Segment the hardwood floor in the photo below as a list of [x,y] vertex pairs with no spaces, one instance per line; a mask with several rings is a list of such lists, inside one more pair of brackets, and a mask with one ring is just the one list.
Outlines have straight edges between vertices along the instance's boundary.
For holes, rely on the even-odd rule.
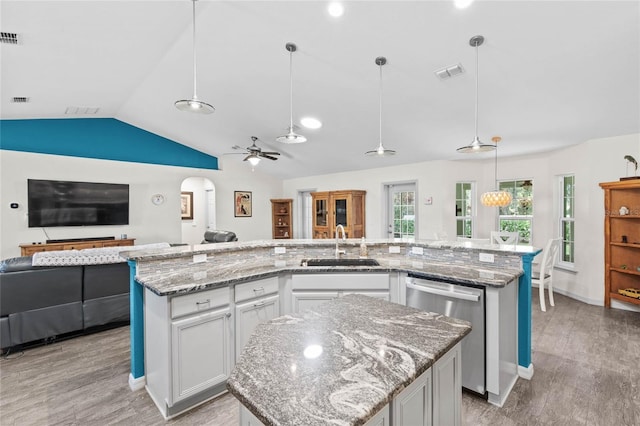
[[[556,294],[556,307],[548,307],[546,313],[540,312],[537,303],[533,309],[533,359],[535,374],[531,381],[519,379],[504,407],[497,408],[471,395],[463,394],[463,425],[640,425],[640,313],[612,310],[584,304]],[[0,424],[4,426],[43,425],[161,425],[165,422],[145,390],[131,392],[127,384],[129,369],[129,328],[120,328],[56,343],[12,355],[0,361]],[[226,394],[166,423],[171,425],[237,425],[238,404],[232,396]]]

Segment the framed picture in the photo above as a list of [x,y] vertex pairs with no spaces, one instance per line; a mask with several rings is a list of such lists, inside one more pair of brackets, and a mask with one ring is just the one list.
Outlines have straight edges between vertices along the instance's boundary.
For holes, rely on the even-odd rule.
[[181,216],[182,220],[193,220],[193,192],[181,192]]
[[234,213],[235,217],[252,217],[252,192],[244,191],[234,191],[234,195],[235,203]]

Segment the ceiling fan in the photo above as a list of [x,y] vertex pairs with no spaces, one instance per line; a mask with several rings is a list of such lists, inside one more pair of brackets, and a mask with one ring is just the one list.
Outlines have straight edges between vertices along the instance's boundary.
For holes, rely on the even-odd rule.
[[277,156],[281,155],[281,153],[273,151],[262,151],[262,149],[255,144],[259,140],[256,136],[251,136],[252,144],[251,146],[245,148],[235,145],[231,148],[239,150],[245,150],[244,154],[247,154],[243,161],[247,161],[254,167],[258,164],[261,159],[264,158],[271,160],[278,160]]

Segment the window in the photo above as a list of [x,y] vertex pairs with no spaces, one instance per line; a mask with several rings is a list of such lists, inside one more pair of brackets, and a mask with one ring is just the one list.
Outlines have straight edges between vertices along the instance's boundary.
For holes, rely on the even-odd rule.
[[408,240],[414,240],[416,232],[415,213],[416,208],[415,201],[415,184],[405,184],[403,185],[394,185],[390,186],[391,208],[391,214],[393,230],[392,234],[394,238],[398,238]]
[[567,266],[574,266],[574,253],[575,247],[574,240],[575,200],[574,202],[575,175],[565,175],[559,177],[560,182],[560,210],[559,237],[562,239],[559,253],[561,265],[563,263]]
[[456,236],[460,237],[473,238],[473,212],[474,186],[472,182],[458,182],[456,185]]
[[502,231],[519,232],[519,244],[526,245],[530,245],[532,240],[533,199],[533,184],[532,180],[518,180],[514,181],[503,181],[499,183],[499,189],[512,193],[513,200],[509,206],[499,208],[499,218],[498,229]]

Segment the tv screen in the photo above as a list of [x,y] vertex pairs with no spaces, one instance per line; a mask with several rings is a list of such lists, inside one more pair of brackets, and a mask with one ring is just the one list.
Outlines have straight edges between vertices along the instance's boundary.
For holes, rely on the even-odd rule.
[[129,223],[129,185],[125,184],[97,183],[43,180],[28,179],[28,227],[35,227],[114,225],[125,225]]

